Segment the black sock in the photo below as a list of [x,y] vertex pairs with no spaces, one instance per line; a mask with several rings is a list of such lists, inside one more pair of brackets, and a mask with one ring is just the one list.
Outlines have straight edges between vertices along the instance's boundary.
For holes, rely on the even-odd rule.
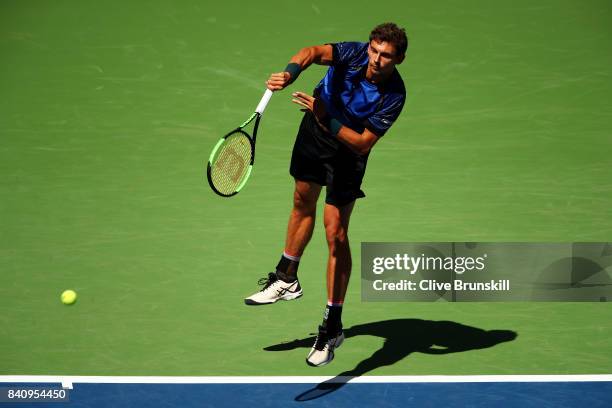
[[342,305],[331,305],[327,304],[325,311],[322,325],[328,332],[333,334],[337,333],[342,330],[341,316],[342,312]]
[[285,282],[289,283],[293,282],[297,280],[297,272],[299,264],[299,261],[294,261],[288,258],[283,255],[280,260],[276,268],[276,274],[279,278]]

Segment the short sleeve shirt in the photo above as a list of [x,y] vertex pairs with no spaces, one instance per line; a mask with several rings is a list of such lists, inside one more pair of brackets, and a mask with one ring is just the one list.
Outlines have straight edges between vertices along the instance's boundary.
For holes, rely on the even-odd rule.
[[326,74],[315,89],[315,95],[323,100],[330,115],[340,121],[344,125],[361,134],[366,127],[378,136],[383,136],[398,117],[403,107],[406,93],[404,83],[396,69],[382,87],[368,82],[365,77],[368,64],[368,43],[354,42],[341,42],[332,45],[333,49],[333,61]]

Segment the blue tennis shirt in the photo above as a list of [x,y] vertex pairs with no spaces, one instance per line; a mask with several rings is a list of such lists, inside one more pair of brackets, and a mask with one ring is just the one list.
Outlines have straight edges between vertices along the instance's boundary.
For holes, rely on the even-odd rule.
[[406,93],[403,81],[396,69],[390,77],[381,87],[367,81],[365,77],[368,64],[368,43],[356,42],[340,42],[332,45],[333,49],[333,61],[325,76],[316,87],[314,92],[317,97],[324,101],[329,114],[356,132],[361,133],[367,128],[378,136],[383,136],[398,117],[403,107]]

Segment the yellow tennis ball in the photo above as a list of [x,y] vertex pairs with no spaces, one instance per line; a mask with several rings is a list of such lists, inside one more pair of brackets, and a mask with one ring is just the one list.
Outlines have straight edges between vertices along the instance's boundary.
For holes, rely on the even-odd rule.
[[63,304],[68,305],[74,304],[76,302],[77,296],[76,292],[73,290],[65,290],[61,295],[61,300]]

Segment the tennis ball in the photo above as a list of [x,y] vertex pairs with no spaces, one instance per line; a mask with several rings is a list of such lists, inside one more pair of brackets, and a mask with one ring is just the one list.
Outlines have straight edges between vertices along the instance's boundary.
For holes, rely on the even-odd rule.
[[65,290],[61,295],[61,300],[63,304],[68,305],[74,304],[76,302],[77,296],[76,292],[73,290]]

